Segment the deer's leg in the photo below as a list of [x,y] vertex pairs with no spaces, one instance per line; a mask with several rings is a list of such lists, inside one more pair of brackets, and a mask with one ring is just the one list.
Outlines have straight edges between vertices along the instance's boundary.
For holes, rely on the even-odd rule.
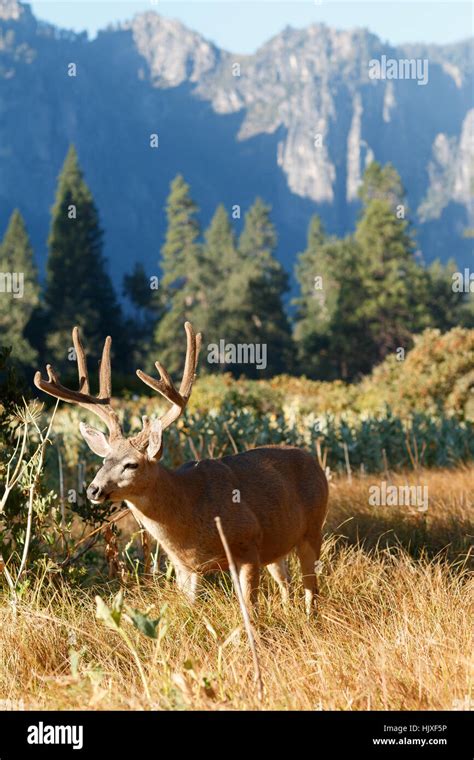
[[195,604],[199,579],[198,574],[181,565],[176,564],[174,565],[176,576],[176,580],[178,587],[186,596],[190,604]]
[[289,585],[290,579],[287,561],[285,557],[274,563],[267,565],[267,568],[270,574],[277,583],[281,594],[283,604],[287,605],[289,601]]
[[297,547],[297,552],[300,562],[301,567],[303,584],[305,591],[305,607],[307,616],[310,617],[312,613],[316,613],[316,599],[318,592],[318,586],[315,571],[315,563],[319,557],[319,553],[317,550],[317,542],[309,541],[306,537]]
[[238,565],[239,577],[239,581],[242,591],[243,597],[250,614],[256,615],[258,610],[258,596],[260,573],[260,563],[257,549],[249,551],[248,555],[244,558],[239,558]]

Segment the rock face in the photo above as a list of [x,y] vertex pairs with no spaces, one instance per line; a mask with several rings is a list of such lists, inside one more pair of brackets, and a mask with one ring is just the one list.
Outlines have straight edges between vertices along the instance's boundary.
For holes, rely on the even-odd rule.
[[[319,24],[302,30],[286,28],[251,56],[239,56],[220,49],[181,24],[149,11],[122,25],[103,30],[94,41],[37,21],[28,7],[14,0],[0,0],[0,230],[16,205],[24,214],[40,261],[44,261],[46,239],[56,177],[70,142],[74,142],[101,213],[108,255],[116,282],[140,258],[149,269],[156,268],[165,224],[163,208],[170,180],[180,171],[190,183],[205,225],[218,202],[245,209],[258,194],[271,203],[279,234],[279,256],[289,269],[304,244],[310,214],[320,213],[329,231],[341,234],[352,230],[358,210],[357,191],[365,167],[373,159],[392,162],[401,174],[425,259],[456,257],[461,266],[472,261],[470,242],[462,233],[474,224],[472,196],[474,113],[472,99],[472,40],[449,46],[415,46],[393,49],[366,30],[338,31]],[[424,85],[404,77],[372,79],[370,62],[384,57],[397,61],[414,58],[428,61],[428,82]],[[149,146],[152,134],[158,135],[158,149]],[[69,76],[71,62],[75,64],[76,76]]]
[[131,31],[136,48],[139,53],[148,63],[151,84],[160,87],[176,87],[187,81],[194,83],[199,82],[207,73],[215,68],[218,57],[218,50],[198,34],[191,31],[177,21],[160,17],[156,13],[148,12],[136,16],[132,22],[122,25],[122,29]]
[[17,20],[21,17],[25,10],[29,10],[29,6],[25,6],[15,0],[3,0],[0,4],[0,19],[5,20]]
[[474,184],[474,109],[470,109],[464,120],[459,138],[449,136],[445,133],[439,133],[434,140],[432,148],[432,159],[428,166],[429,184],[428,191],[425,201],[419,206],[419,216],[423,221],[438,218],[447,206],[453,201],[469,209],[472,219]]

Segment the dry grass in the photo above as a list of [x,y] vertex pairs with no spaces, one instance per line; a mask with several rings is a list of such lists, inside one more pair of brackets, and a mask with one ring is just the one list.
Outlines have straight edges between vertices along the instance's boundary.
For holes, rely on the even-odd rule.
[[[285,612],[273,583],[265,574],[257,640],[265,694],[260,704],[253,683],[252,659],[243,630],[237,600],[232,596],[227,575],[207,584],[205,598],[192,610],[169,580],[130,582],[126,592],[127,603],[156,617],[162,612],[158,641],[146,638],[127,623],[123,624],[140,659],[151,698],[147,698],[132,652],[120,636],[95,619],[94,592],[109,601],[118,588],[103,583],[99,589],[77,589],[51,579],[36,580],[23,594],[15,615],[5,596],[0,599],[0,692],[5,700],[23,700],[27,709],[354,709],[458,709],[472,705],[471,643],[469,618],[472,587],[466,565],[469,511],[472,507],[474,469],[419,473],[420,483],[429,485],[430,505],[427,514],[394,507],[368,507],[367,492],[375,478],[356,478],[350,487],[344,478],[332,483],[331,510],[323,556],[322,595],[318,621],[305,621],[296,566],[293,562],[295,603]],[[403,485],[404,476],[394,480]]]

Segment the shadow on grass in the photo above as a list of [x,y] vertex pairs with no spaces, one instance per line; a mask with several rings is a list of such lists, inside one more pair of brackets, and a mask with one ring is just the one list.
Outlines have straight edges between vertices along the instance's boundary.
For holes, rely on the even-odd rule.
[[349,545],[358,545],[368,551],[379,548],[401,547],[416,560],[422,557],[431,558],[441,556],[451,563],[473,563],[472,548],[473,544],[474,526],[471,520],[454,515],[431,515],[424,513],[401,514],[397,509],[396,514],[389,512],[389,508],[380,508],[381,512],[359,512],[342,520],[337,519],[340,515],[330,516],[325,529]]

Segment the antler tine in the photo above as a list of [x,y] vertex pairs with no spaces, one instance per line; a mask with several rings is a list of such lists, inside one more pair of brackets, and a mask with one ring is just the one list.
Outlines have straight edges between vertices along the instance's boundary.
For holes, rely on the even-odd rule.
[[99,365],[99,398],[104,399],[110,399],[112,391],[111,378],[111,366],[110,353],[112,340],[110,336],[107,336],[106,340],[105,340],[101,359]]
[[90,395],[89,382],[85,352],[81,342],[78,327],[73,328],[72,335],[76,356],[79,379],[79,390],[75,391],[67,388],[60,383],[59,378],[52,366],[48,364],[46,368],[48,376],[48,381],[42,379],[40,371],[35,372],[34,381],[36,387],[54,397],[71,403],[75,403],[98,416],[108,427],[110,439],[123,436],[118,416],[110,404],[111,386],[110,352],[111,338],[106,339],[104,346],[100,371],[100,392],[98,397]]
[[79,390],[89,394],[90,392],[89,379],[87,366],[87,362],[84,349],[80,337],[78,325],[73,328],[72,335],[73,343],[75,351],[79,378]]
[[[201,343],[201,334],[196,335],[191,324],[186,321],[185,326],[187,338],[187,345],[185,365],[179,391],[176,388],[169,374],[159,361],[154,362],[161,378],[157,380],[138,369],[137,376],[147,385],[161,394],[172,403],[172,407],[160,418],[162,429],[166,428],[182,414],[191,394],[192,387],[194,380]],[[144,430],[133,439],[134,445],[143,445],[148,430]]]
[[137,376],[147,385],[162,395],[168,400],[175,404],[182,405],[182,399],[173,382],[169,374],[161,364],[156,360],[155,366],[160,375],[160,380],[156,380],[141,370],[136,371]]
[[58,377],[52,365],[48,364],[46,367],[47,375],[48,373],[49,382],[56,384],[58,383]]
[[187,348],[185,366],[179,392],[182,397],[187,401],[191,393],[192,387],[194,380],[201,343],[202,338],[201,333],[195,334],[192,326],[190,322],[186,322],[185,327],[187,338]]
[[187,338],[187,346],[185,364],[179,394],[180,400],[180,404],[174,404],[161,418],[162,429],[166,429],[182,414],[191,394],[192,386],[195,378],[195,374],[201,342],[201,334],[196,335],[191,324],[192,323],[186,322],[185,327]]

